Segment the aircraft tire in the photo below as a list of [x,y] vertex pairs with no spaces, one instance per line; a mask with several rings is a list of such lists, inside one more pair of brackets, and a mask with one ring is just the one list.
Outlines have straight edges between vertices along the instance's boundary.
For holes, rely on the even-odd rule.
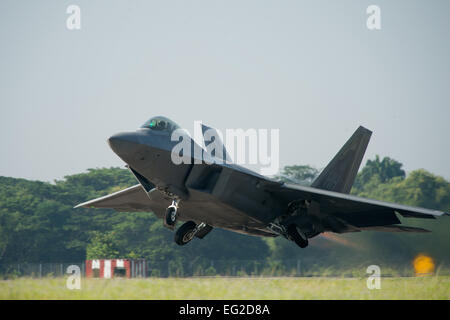
[[299,233],[295,224],[292,224],[288,226],[287,231],[292,240],[301,248],[306,248],[308,245],[308,241],[307,239],[303,239],[301,235]]
[[173,226],[176,224],[177,216],[177,211],[175,207],[168,207],[165,214],[165,223],[169,226]]
[[181,245],[185,245],[191,241],[195,236],[196,223],[192,221],[188,221],[183,224],[183,225],[179,227],[175,234],[174,239],[177,244],[181,246]]

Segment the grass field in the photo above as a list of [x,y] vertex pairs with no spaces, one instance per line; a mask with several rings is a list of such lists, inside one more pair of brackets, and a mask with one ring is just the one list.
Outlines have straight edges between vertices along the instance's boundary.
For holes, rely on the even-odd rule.
[[381,289],[368,290],[366,283],[366,278],[225,278],[161,278],[139,279],[82,279],[80,290],[70,290],[66,288],[66,278],[47,278],[41,279],[21,278],[0,281],[0,299],[168,299],[314,299],[450,299],[450,276],[428,276],[415,278],[381,278]]

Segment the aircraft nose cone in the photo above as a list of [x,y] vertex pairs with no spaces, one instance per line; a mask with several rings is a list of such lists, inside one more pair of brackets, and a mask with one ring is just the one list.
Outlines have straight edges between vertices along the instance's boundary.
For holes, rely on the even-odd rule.
[[108,139],[108,143],[113,151],[122,158],[127,158],[131,156],[135,153],[138,148],[140,143],[138,135],[134,132],[127,132],[123,133],[119,133],[112,136]]

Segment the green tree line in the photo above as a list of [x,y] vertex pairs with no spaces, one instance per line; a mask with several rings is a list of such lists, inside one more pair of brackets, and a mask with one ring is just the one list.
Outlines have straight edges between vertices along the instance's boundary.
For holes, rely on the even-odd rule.
[[[6,177],[0,177],[0,264],[23,262],[71,262],[82,261],[87,258],[145,258],[155,264],[167,263],[175,267],[204,261],[206,266],[212,260],[228,261],[247,260],[258,260],[276,264],[285,259],[300,259],[311,268],[346,267],[354,265],[372,263],[408,263],[419,253],[428,253],[439,263],[444,265],[450,263],[450,236],[449,231],[450,219],[445,217],[435,221],[401,218],[407,225],[423,227],[432,230],[431,234],[403,234],[379,232],[366,232],[354,234],[328,234],[311,239],[309,248],[301,249],[294,244],[280,237],[268,239],[242,235],[215,228],[204,240],[196,239],[186,246],[180,247],[173,242],[173,232],[163,227],[162,221],[157,219],[152,212],[117,212],[107,209],[72,209],[76,204],[117,191],[136,184],[134,177],[126,169],[116,168],[90,169],[84,173],[67,176],[62,180],[51,183]],[[406,175],[401,163],[387,157],[381,159],[377,156],[374,160],[369,160],[359,173],[351,194],[410,205],[450,211],[450,183],[443,178],[432,174],[423,169],[414,171]],[[320,171],[310,166],[285,166],[279,179],[309,185]]]

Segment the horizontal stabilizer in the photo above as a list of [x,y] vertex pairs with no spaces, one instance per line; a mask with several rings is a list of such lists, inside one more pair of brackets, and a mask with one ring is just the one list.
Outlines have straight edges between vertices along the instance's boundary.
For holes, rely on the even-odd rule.
[[391,225],[389,226],[379,226],[362,228],[360,229],[367,231],[397,232],[412,232],[427,233],[432,231],[426,229],[414,227],[397,225]]

